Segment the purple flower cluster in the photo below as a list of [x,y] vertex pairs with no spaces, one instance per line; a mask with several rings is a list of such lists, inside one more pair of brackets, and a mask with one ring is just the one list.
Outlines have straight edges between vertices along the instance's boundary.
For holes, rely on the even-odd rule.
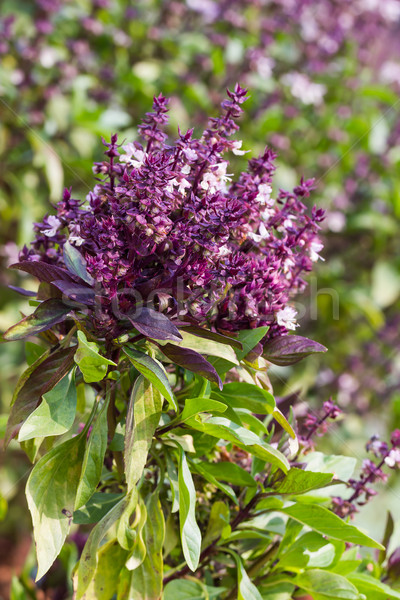
[[30,249],[23,248],[20,259],[63,265],[63,245],[68,231],[69,240],[83,255],[89,273],[101,291],[102,314],[93,318],[93,324],[109,337],[122,331],[113,311],[116,301],[121,312],[127,315],[136,307],[139,297],[146,302],[151,298],[164,306],[171,319],[198,323],[224,332],[270,325],[270,337],[296,328],[295,311],[289,304],[290,299],[304,288],[303,274],[311,269],[323,247],[317,233],[324,211],[313,208],[309,215],[303,199],[308,198],[313,181],[303,181],[291,192],[280,190],[274,195],[272,187],[275,154],[267,148],[260,157],[249,159],[248,168],[234,182],[225,153],[244,154],[241,141],[230,138],[239,129],[236,120],[242,112],[241,104],[246,100],[246,90],[237,85],[222,104],[222,115],[212,119],[200,139],[193,138],[193,130],[181,133],[175,144],[168,144],[163,128],[167,123],[168,101],[161,95],[154,99],[153,112],[147,114],[139,129],[144,145],[136,142],[118,145],[116,135],[106,144],[106,160],[93,165],[98,181],[84,206],[67,191],[57,207],[57,216],[47,216],[42,224],[35,224],[37,236]]
[[394,469],[400,466],[400,430],[396,429],[391,436],[390,445],[380,440],[378,436],[373,436],[366,446],[367,451],[373,454],[379,461],[377,465],[372,459],[364,459],[360,474],[358,479],[350,479],[347,485],[353,492],[349,498],[345,499],[341,497],[333,497],[332,499],[334,512],[342,517],[350,516],[357,512],[359,507],[367,503],[373,496],[377,495],[377,491],[370,486],[378,481],[387,482],[388,476],[382,469],[385,465],[390,468]]

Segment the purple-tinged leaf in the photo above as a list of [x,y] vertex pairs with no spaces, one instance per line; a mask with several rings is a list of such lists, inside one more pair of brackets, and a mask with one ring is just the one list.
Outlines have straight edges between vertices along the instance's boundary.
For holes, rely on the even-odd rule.
[[192,350],[170,344],[159,346],[161,350],[171,361],[180,366],[204,377],[210,381],[217,384],[221,390],[223,385],[219,376],[213,365],[206,360],[202,355]]
[[12,290],[16,292],[21,295],[29,297],[35,297],[37,296],[37,292],[26,290],[17,286],[9,285],[7,287]]
[[63,296],[64,295],[75,302],[81,303],[86,305],[90,305],[94,304],[95,298],[95,290],[86,286],[68,282],[63,280],[56,280],[52,282],[52,285],[62,292]]
[[31,275],[44,282],[50,283],[54,280],[76,281],[66,270],[65,270],[60,267],[42,262],[36,261],[21,261],[23,262],[16,263],[10,266],[10,268],[21,270]]
[[84,281],[90,285],[94,283],[93,277],[88,273],[86,265],[86,261],[82,254],[73,246],[67,241],[63,247],[63,256],[64,262],[68,270],[72,274],[77,276]]
[[304,337],[295,335],[287,335],[272,339],[264,345],[263,357],[271,363],[281,366],[286,366],[294,364],[311,354],[327,352],[327,348],[317,342],[316,342]]
[[48,351],[38,358],[21,376],[18,382],[13,396],[10,414],[5,435],[5,444],[7,445],[12,438],[16,436],[21,425],[25,420],[35,409],[39,403],[42,395],[50,391],[69,371],[73,364],[73,357],[76,351],[76,347],[58,350],[49,355]]
[[170,320],[167,316],[152,309],[143,306],[139,311],[138,315],[129,319],[133,326],[141,333],[147,337],[150,337],[157,340],[170,340],[178,342],[182,342],[182,337],[177,328]]
[[238,339],[229,337],[218,333],[207,330],[195,325],[191,325],[182,327],[183,330],[187,332],[202,338],[211,340],[237,348],[240,350],[243,350],[243,345]]
[[71,307],[66,306],[63,302],[57,299],[49,299],[40,304],[32,315],[26,317],[8,329],[3,336],[6,341],[13,341],[23,339],[31,335],[34,335],[46,330],[66,319],[69,312],[71,312]]

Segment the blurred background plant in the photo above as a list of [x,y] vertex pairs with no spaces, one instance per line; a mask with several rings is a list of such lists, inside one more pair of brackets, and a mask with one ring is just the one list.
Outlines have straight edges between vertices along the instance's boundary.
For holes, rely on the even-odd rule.
[[[279,153],[276,187],[292,188],[299,172],[318,181],[312,202],[329,210],[325,225],[323,258],[303,305],[298,305],[303,333],[329,347],[329,353],[296,366],[276,369],[274,387],[281,397],[297,398],[296,413],[301,418],[306,402],[316,409],[332,394],[346,413],[330,442],[327,434],[320,443],[343,453],[364,457],[363,444],[373,433],[389,438],[388,432],[400,425],[400,369],[399,348],[400,244],[398,234],[400,210],[400,123],[399,0],[278,0],[189,0],[185,1],[61,0],[3,0],[0,9],[0,249],[3,268],[16,261],[18,248],[32,239],[32,222],[39,221],[61,197],[63,185],[73,186],[75,195],[84,199],[90,187],[92,161],[101,159],[100,135],[108,138],[116,129],[129,140],[138,138],[135,125],[159,92],[171,97],[170,130],[175,136],[177,124],[205,126],[206,115],[215,111],[227,87],[238,81],[251,91],[241,129],[245,156],[234,157],[239,164],[262,151],[266,142]],[[15,446],[0,479],[0,491],[13,506],[3,527],[4,534],[27,531],[18,504],[28,463]],[[17,344],[0,348],[0,378],[1,412],[6,414],[15,380],[22,368],[24,349]],[[18,302],[7,284],[18,284],[16,275],[1,269],[0,327],[4,330],[28,307],[27,301]],[[395,506],[399,487],[395,480],[378,502]],[[357,519],[365,519],[376,510],[373,500]]]

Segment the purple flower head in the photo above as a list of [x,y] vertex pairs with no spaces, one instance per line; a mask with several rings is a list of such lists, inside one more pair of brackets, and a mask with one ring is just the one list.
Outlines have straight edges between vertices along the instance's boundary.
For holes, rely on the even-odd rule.
[[38,260],[64,267],[63,246],[66,240],[78,249],[96,288],[98,313],[90,308],[86,310],[88,325],[107,337],[114,337],[131,328],[130,315],[139,305],[148,303],[161,296],[168,299],[164,309],[169,318],[228,332],[268,325],[270,338],[296,328],[296,311],[290,304],[291,299],[305,288],[304,273],[310,271],[322,248],[318,233],[323,211],[314,208],[309,212],[304,202],[313,186],[312,180],[303,180],[292,192],[272,190],[276,154],[267,148],[259,157],[249,159],[248,170],[235,177],[229,167],[229,153],[244,154],[241,141],[230,139],[238,130],[236,120],[241,114],[247,91],[238,85],[222,104],[221,116],[210,120],[209,126],[199,139],[193,138],[193,130],[181,133],[174,144],[167,144],[164,129],[168,119],[168,101],[162,94],[154,98],[153,112],[147,113],[139,129],[146,146],[137,141],[118,145],[117,135],[113,135],[109,143],[104,140],[105,160],[94,165],[97,182],[84,204],[73,198],[67,189],[57,207],[57,216],[50,215],[40,224],[35,224],[36,238],[28,252],[25,248],[20,255],[22,260]]

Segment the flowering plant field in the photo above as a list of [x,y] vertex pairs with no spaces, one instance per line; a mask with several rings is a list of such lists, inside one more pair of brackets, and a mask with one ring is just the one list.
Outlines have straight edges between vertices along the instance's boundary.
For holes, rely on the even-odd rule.
[[[0,476],[0,539],[9,549],[2,559],[8,578],[0,581],[0,594],[18,599],[155,600],[291,600],[383,600],[400,597],[398,483],[400,444],[398,311],[400,291],[398,227],[398,99],[400,63],[396,62],[396,33],[400,19],[400,2],[300,1],[152,2],[38,0],[15,7],[6,0],[0,11],[0,68],[1,238],[4,266],[1,305],[1,424],[5,451]],[[27,540],[28,549],[21,553],[18,540]]]

